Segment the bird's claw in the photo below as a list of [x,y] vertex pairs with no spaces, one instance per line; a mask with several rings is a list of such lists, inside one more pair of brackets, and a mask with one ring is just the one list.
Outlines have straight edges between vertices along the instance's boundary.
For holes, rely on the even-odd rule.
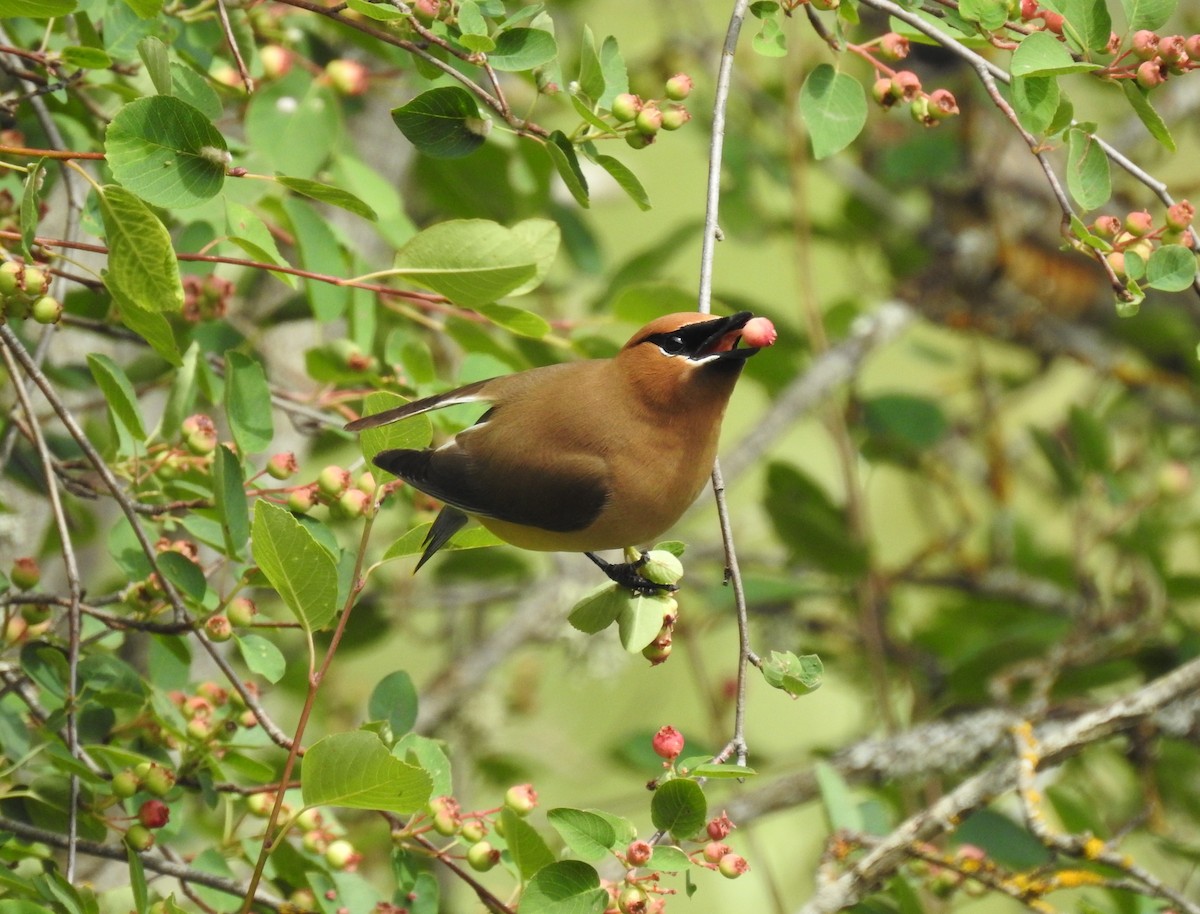
[[661,584],[650,581],[640,575],[640,570],[648,560],[648,553],[641,553],[637,560],[623,563],[610,563],[590,553],[586,553],[615,584],[643,597],[677,592],[678,586],[674,584]]

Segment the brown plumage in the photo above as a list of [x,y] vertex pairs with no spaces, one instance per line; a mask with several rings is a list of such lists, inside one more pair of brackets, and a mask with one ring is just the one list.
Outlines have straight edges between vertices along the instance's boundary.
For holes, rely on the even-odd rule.
[[611,566],[591,555],[594,551],[639,546],[665,533],[696,498],[712,472],[723,414],[745,359],[759,350],[738,345],[750,312],[719,318],[697,312],[663,316],[640,329],[614,358],[553,365],[478,382],[351,422],[346,429],[363,430],[457,403],[480,402],[492,404],[479,421],[437,448],[388,450],[375,456],[375,464],[445,503],[426,540],[419,568],[471,517],[511,544],[536,551],[584,551],[618,582],[639,587],[627,565]]

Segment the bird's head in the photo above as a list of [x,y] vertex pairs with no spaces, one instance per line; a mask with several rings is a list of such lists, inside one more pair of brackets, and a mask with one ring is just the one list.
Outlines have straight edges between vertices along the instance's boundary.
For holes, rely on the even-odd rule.
[[650,399],[656,401],[677,400],[691,391],[702,398],[727,397],[747,358],[775,341],[775,330],[768,319],[754,317],[748,310],[726,317],[715,317],[710,314],[684,312],[665,315],[649,323],[631,337],[616,358],[617,367]]

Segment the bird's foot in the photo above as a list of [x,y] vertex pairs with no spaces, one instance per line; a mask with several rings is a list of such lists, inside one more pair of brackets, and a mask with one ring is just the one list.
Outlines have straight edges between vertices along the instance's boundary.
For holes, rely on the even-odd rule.
[[639,595],[650,596],[678,591],[677,585],[653,583],[640,575],[641,568],[647,563],[648,555],[644,552],[634,561],[619,563],[611,563],[589,552],[586,554],[614,583]]

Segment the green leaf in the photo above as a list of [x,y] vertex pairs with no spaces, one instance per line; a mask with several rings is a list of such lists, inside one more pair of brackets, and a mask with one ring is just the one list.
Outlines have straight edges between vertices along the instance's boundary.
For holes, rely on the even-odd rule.
[[370,221],[376,221],[378,217],[374,210],[358,197],[340,188],[308,179],[276,175],[276,181],[294,192],[325,203],[339,207]]
[[905,394],[884,394],[866,400],[864,404],[864,418],[866,427],[872,436],[880,440],[885,446],[898,444],[905,448],[916,450],[927,450],[941,441],[949,430],[949,424],[938,403],[928,398]]
[[225,396],[225,411],[234,439],[243,455],[263,452],[271,445],[274,433],[270,392],[263,367],[259,362],[237,352],[227,352],[224,392]]
[[1176,144],[1166,124],[1155,108],[1151,105],[1147,92],[1137,85],[1134,80],[1122,80],[1121,85],[1127,99],[1137,115],[1152,136],[1162,145],[1172,153],[1176,152]]
[[99,48],[80,46],[70,46],[62,49],[61,56],[62,62],[66,65],[74,68],[93,69],[107,69],[113,65],[113,60],[106,52]]
[[169,49],[165,43],[156,37],[149,36],[139,41],[137,45],[137,51],[155,88],[156,92],[161,95],[173,95],[173,90],[169,53]]
[[178,436],[184,418],[192,413],[198,390],[196,378],[198,360],[200,356],[199,344],[193,341],[179,363],[179,369],[175,372],[156,436],[170,440]]
[[1093,210],[1107,202],[1111,195],[1111,179],[1108,159],[1103,149],[1094,137],[1085,131],[1076,128],[1068,131],[1067,179],[1069,191],[1078,204],[1085,210]]
[[422,810],[429,799],[432,782],[427,772],[394,757],[374,732],[358,731],[331,735],[317,742],[305,753],[301,771],[301,787],[305,806],[337,806],[407,814]]
[[131,893],[133,897],[136,914],[145,914],[149,906],[148,888],[145,876],[144,867],[139,853],[127,845],[126,852],[129,869]]
[[158,556],[157,564],[164,577],[190,600],[199,604],[203,599],[207,590],[207,583],[202,570],[195,562],[179,553],[168,550]]
[[1038,31],[1026,36],[1013,54],[1010,69],[1013,76],[1051,76],[1083,72],[1099,69],[1099,65],[1075,61],[1066,47],[1050,32]]
[[54,18],[74,13],[77,7],[75,0],[0,0],[0,17],[24,17],[38,19]]
[[1003,0],[960,0],[958,11],[964,20],[978,23],[986,31],[993,31],[1003,26],[1008,17],[1008,4]]
[[171,62],[171,94],[190,104],[211,120],[219,118],[223,112],[223,103],[221,99],[206,79],[194,70],[178,62]]
[[654,846],[649,863],[645,864],[647,870],[674,872],[685,872],[689,870],[692,864],[691,860],[681,848],[671,845],[660,845]]
[[600,50],[600,66],[604,76],[605,90],[596,100],[601,107],[609,108],[616,97],[629,91],[627,68],[616,38],[608,35],[602,42]]
[[370,0],[347,0],[347,7],[369,18],[379,21],[386,21],[409,18],[409,16],[397,9],[384,3],[374,2]]
[[526,886],[521,898],[518,910],[520,914],[602,914],[608,905],[609,899],[608,892],[601,888],[599,875],[593,867],[581,861],[565,860],[552,863],[539,870]]
[[[226,217],[229,234],[227,240],[255,260],[280,266],[289,266],[278,250],[275,240],[263,220],[246,206],[226,199]],[[272,275],[290,288],[296,288],[298,280],[292,275],[284,272],[272,271]]]
[[1044,76],[1029,76],[1027,77],[1014,77],[1011,86],[1011,98],[1013,107],[1022,126],[1030,132],[1036,134],[1045,132],[1052,122],[1058,109],[1061,97],[1057,81],[1054,77]]
[[625,650],[636,655],[654,641],[663,626],[665,617],[675,613],[675,600],[667,594],[644,595],[631,593],[625,601],[617,617],[620,641]]
[[45,173],[44,159],[39,159],[29,166],[24,182],[19,211],[19,219],[22,249],[27,259],[32,260],[32,248],[38,227],[40,206],[38,192],[42,185]]
[[296,69],[283,79],[259,85],[247,106],[244,122],[248,144],[267,166],[267,170],[293,176],[314,177],[327,161],[333,151],[347,142],[341,115],[343,106],[329,86]]
[[515,224],[511,230],[515,236],[527,246],[536,264],[535,275],[508,294],[515,296],[525,294],[540,286],[550,271],[557,257],[562,235],[558,223],[550,219],[530,218]]
[[678,840],[687,840],[696,835],[704,825],[707,818],[707,803],[703,790],[695,781],[685,778],[675,778],[661,785],[655,790],[651,804],[651,819],[656,829],[669,832]]
[[107,128],[105,143],[106,160],[116,180],[148,202],[162,207],[177,208],[197,205],[220,193],[230,158],[224,138],[201,112],[186,102],[170,96],[159,95],[137,99],[120,108]]
[[1093,414],[1076,405],[1072,405],[1068,417],[1068,424],[1074,449],[1081,466],[1088,470],[1099,473],[1107,473],[1111,468],[1111,446],[1107,427]]
[[95,353],[86,355],[89,369],[113,415],[139,444],[144,444],[146,436],[144,421],[138,405],[136,392],[122,369],[108,356]]
[[608,173],[642,211],[647,211],[653,207],[647,192],[635,174],[619,160],[611,156],[600,154],[596,154],[588,157]]
[[167,230],[145,203],[130,191],[118,185],[106,185],[98,198],[109,250],[104,280],[113,294],[145,312],[181,311],[184,297],[176,256]]
[[333,558],[327,550],[317,542],[308,529],[283,508],[259,499],[255,506],[252,533],[253,556],[260,569],[306,630],[310,632],[324,628],[335,616],[338,591],[337,569]]
[[481,306],[478,311],[490,321],[514,334],[540,340],[551,330],[550,324],[539,315],[527,310],[508,305],[494,303]]
[[[289,196],[281,202],[294,231],[302,265],[306,270],[323,275],[342,276],[347,268],[346,256],[328,222],[305,201]],[[351,288],[314,280],[306,280],[304,286],[306,295],[317,321],[327,322],[342,316],[348,307],[351,295]]]
[[611,625],[618,617],[628,601],[628,591],[613,582],[607,582],[598,586],[575,604],[568,618],[569,623],[578,630],[587,634],[596,634]]
[[819,657],[814,654],[798,656],[790,652],[771,651],[771,658],[762,664],[761,671],[768,684],[785,692],[795,699],[816,690],[821,685],[823,674],[823,665]]
[[215,451],[213,467],[214,493],[218,515],[222,523],[222,529],[229,556],[236,558],[241,556],[250,532],[248,501],[244,487],[245,481],[241,465],[238,459],[223,443]]
[[174,366],[181,365],[181,356],[171,325],[161,313],[140,308],[110,286],[110,290],[121,321],[127,328],[144,339],[159,356]]
[[502,71],[518,71],[531,70],[554,61],[558,54],[557,44],[553,35],[541,29],[531,28],[512,28],[499,34],[495,40],[495,49],[487,55],[488,62],[494,69]]
[[[432,439],[432,426],[428,414],[421,414],[401,421],[365,430],[360,433],[360,447],[367,463],[372,466],[375,455],[385,450],[396,449],[418,449],[427,447]],[[385,392],[375,392],[365,397],[363,415],[372,415],[403,404],[408,401],[398,395]],[[373,472],[386,479],[395,478],[382,469],[374,468]]]
[[396,253],[395,273],[429,288],[466,307],[478,308],[512,292],[537,274],[537,259],[527,244],[511,230],[489,220],[470,219],[442,222],[422,231]]
[[432,783],[431,795],[436,796],[452,795],[453,789],[451,764],[441,741],[409,732],[400,737],[392,747],[392,754],[396,757],[416,764],[430,775]]
[[273,684],[279,682],[286,671],[287,663],[285,656],[273,642],[261,636],[251,633],[235,635],[236,642],[245,664],[252,672]]
[[858,136],[866,122],[868,110],[865,94],[860,83],[849,75],[837,72],[829,64],[821,64],[810,73],[802,86],[799,98],[799,111],[809,133],[815,159],[823,159],[843,149]]
[[500,827],[510,854],[523,882],[528,882],[538,871],[555,862],[555,858],[544,840],[534,828],[512,810],[506,807],[501,810],[500,819]]
[[[469,549],[486,547],[505,544],[503,540],[481,526],[470,526],[457,533],[445,549]],[[423,543],[431,524],[425,523],[408,531],[387,549],[382,560],[386,561],[396,558],[421,553],[423,549]]]
[[1189,249],[1177,244],[1167,244],[1159,247],[1153,251],[1146,265],[1146,282],[1150,287],[1161,291],[1172,292],[1183,291],[1193,284],[1197,270],[1197,262],[1195,254]]
[[800,558],[828,572],[851,577],[861,574],[867,565],[866,552],[848,525],[844,509],[833,502],[823,488],[810,477],[793,466],[780,463],[768,465],[766,507],[779,538]]
[[1096,51],[1106,50],[1112,30],[1112,21],[1105,2],[1096,2],[1096,0],[1064,0],[1061,11],[1065,18],[1067,27],[1078,40],[1083,48]]
[[1156,30],[1167,22],[1176,9],[1177,0],[1121,0],[1129,32],[1140,30]]
[[611,823],[599,815],[578,809],[560,807],[548,811],[547,818],[550,825],[555,829],[572,852],[584,860],[595,861],[605,859],[617,843],[617,834]]
[[590,206],[589,194],[587,182],[580,166],[574,146],[562,131],[554,130],[543,146],[556,170],[578,204],[586,208]]
[[765,18],[759,31],[752,40],[752,46],[755,52],[764,57],[783,57],[787,54],[786,35],[776,18]]
[[435,158],[459,158],[470,154],[484,144],[488,123],[481,115],[474,97],[466,90],[457,86],[446,86],[428,90],[402,106],[391,110],[393,122],[420,153]]
[[370,720],[386,720],[394,736],[398,737],[410,731],[417,718],[418,708],[418,696],[411,678],[407,672],[401,670],[388,674],[376,685],[368,701],[368,715]]
[[815,772],[825,811],[830,823],[831,830],[837,831],[844,830],[856,833],[863,833],[866,829],[860,806],[853,800],[848,786],[840,774],[828,762],[818,761],[815,767]]
[[1061,441],[1043,429],[1031,427],[1030,431],[1035,443],[1055,475],[1061,494],[1069,497],[1078,495],[1081,490],[1081,483],[1075,467],[1069,458]]
[[758,774],[755,770],[746,766],[735,764],[720,764],[709,762],[689,767],[690,776],[699,778],[703,777],[711,780],[726,779],[740,779]]
[[[580,59],[578,76],[576,80],[579,90],[589,102],[597,103],[605,91],[605,79],[599,56],[596,50],[593,32],[590,27],[585,24],[583,28],[583,36],[580,46]],[[573,93],[572,100],[577,99]]]

